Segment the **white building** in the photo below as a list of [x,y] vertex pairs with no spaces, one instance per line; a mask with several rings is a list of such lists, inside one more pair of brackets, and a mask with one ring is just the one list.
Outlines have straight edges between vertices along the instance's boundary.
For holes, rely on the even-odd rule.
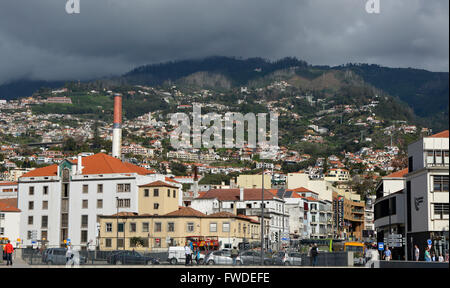
[[406,176],[406,186],[407,240],[407,254],[409,260],[413,259],[413,245],[418,245],[421,249],[421,258],[423,259],[423,249],[427,244],[428,240],[431,240],[434,251],[437,255],[441,253],[448,253],[449,233],[449,132],[448,130],[432,136],[426,137],[408,146],[408,169],[409,173]]
[[4,237],[8,238],[13,246],[18,247],[20,243],[20,233],[19,231],[21,215],[21,211],[17,207],[17,198],[10,198],[6,199],[0,199],[0,237]]
[[[69,239],[74,246],[81,245],[84,249],[89,242],[89,248],[93,248],[97,245],[96,240],[98,233],[98,215],[111,215],[120,212],[138,212],[138,186],[159,180],[166,182],[170,180],[170,184],[174,185],[173,180],[169,179],[164,176],[120,160],[102,153],[87,157],[79,156],[77,160],[66,159],[59,164],[33,170],[20,178],[18,186],[19,200],[18,206],[22,213],[22,220],[20,224],[20,233],[25,245],[31,245],[33,241],[45,239],[48,241],[47,246],[59,247],[64,245],[64,241]],[[32,231],[36,231],[36,239],[32,239]],[[182,197],[180,197],[178,205],[182,206]],[[175,184],[180,188],[182,184]]]
[[191,205],[192,208],[206,214],[211,214],[224,211],[232,213],[236,215],[244,215],[253,218],[261,223],[261,208],[264,208],[264,218],[270,219],[269,225],[265,227],[265,248],[277,249],[281,243],[282,235],[289,235],[289,218],[285,206],[285,201],[281,199],[265,189],[264,192],[264,207],[261,207],[262,196],[261,189],[247,189],[241,188],[239,189],[213,189],[201,194],[198,198],[192,200]]
[[9,198],[17,198],[18,192],[18,183],[16,182],[12,182],[0,181],[0,199]]

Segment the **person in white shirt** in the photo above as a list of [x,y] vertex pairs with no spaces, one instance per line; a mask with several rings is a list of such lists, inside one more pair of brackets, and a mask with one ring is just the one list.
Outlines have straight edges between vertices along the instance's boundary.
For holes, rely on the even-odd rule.
[[185,250],[185,255],[186,259],[185,264],[186,266],[190,264],[191,262],[191,258],[192,252],[190,247],[187,242],[184,248]]

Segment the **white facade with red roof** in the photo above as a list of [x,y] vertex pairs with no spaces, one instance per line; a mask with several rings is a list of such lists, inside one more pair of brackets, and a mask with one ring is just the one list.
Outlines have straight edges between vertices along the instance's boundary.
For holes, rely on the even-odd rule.
[[8,198],[4,199],[0,199],[0,237],[4,237],[8,238],[13,246],[18,247],[18,238],[20,238],[20,234],[19,230],[21,217],[21,211],[17,207],[17,198]]
[[[32,240],[39,240],[45,237],[48,242],[47,246],[57,247],[64,244],[64,240],[70,239],[71,243],[76,247],[85,247],[89,242],[92,249],[96,246],[98,215],[111,215],[117,213],[117,202],[119,207],[119,212],[138,212],[138,186],[160,180],[181,187],[181,185],[167,180],[165,175],[157,174],[153,171],[128,163],[102,153],[87,157],[80,157],[76,160],[67,159],[58,165],[53,165],[33,170],[20,178],[18,185],[19,201],[18,206],[22,211],[22,220],[20,226],[20,233],[25,245],[33,245]],[[31,239],[31,234],[33,230],[37,231],[37,239]],[[180,207],[182,203],[182,196],[179,200]],[[33,218],[30,225],[29,217]]]

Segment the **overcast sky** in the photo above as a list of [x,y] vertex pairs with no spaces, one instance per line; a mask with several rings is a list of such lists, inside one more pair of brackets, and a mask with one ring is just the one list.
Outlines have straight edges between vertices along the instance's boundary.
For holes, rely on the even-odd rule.
[[217,55],[276,59],[288,56],[295,56],[312,64],[338,65],[350,62],[373,63],[391,67],[408,67],[421,68],[433,71],[449,71],[449,0],[381,0],[381,14],[368,14],[365,9],[367,0],[80,0],[81,13],[69,15],[65,9],[66,0],[0,0],[0,83],[22,78],[53,80],[79,79],[83,80],[124,73],[137,66],[164,61],[203,57]]

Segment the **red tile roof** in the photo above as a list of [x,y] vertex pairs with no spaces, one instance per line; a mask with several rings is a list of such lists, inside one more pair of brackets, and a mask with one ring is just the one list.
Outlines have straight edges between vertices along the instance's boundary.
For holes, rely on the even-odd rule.
[[164,216],[186,217],[206,217],[207,215],[201,212],[189,207],[179,207],[179,208],[177,211],[171,212],[167,214],[163,215]]
[[449,130],[444,130],[446,131],[443,131],[434,135],[428,137],[435,138],[449,138]]
[[154,181],[156,182],[147,183],[149,184],[139,185],[139,187],[166,187],[171,188],[178,189],[178,187],[174,186],[171,185],[162,181]]
[[14,186],[19,184],[16,182],[0,182],[0,186]]
[[401,178],[405,177],[406,174],[408,174],[408,168],[405,168],[405,169],[395,172],[384,177],[382,178]]
[[[155,172],[133,164],[125,162],[111,156],[107,155],[103,153],[99,153],[94,155],[82,158],[82,167],[83,165],[82,173],[83,175],[98,174],[105,174],[128,173],[136,173],[142,175],[154,174]],[[58,165],[54,164],[49,166],[44,167],[33,170],[23,175],[22,177],[33,177],[56,176],[57,174]],[[69,162],[75,164],[79,161],[75,160],[69,160]]]
[[17,198],[8,198],[4,199],[0,199],[0,211],[3,212],[21,212],[21,210],[17,208]]
[[[240,189],[211,189],[199,198],[206,199],[211,199],[216,198],[221,201],[235,201],[240,199]],[[261,189],[244,189],[244,201],[261,200],[261,193],[262,193]],[[264,189],[264,199],[269,200],[274,199],[275,196],[267,189]]]

